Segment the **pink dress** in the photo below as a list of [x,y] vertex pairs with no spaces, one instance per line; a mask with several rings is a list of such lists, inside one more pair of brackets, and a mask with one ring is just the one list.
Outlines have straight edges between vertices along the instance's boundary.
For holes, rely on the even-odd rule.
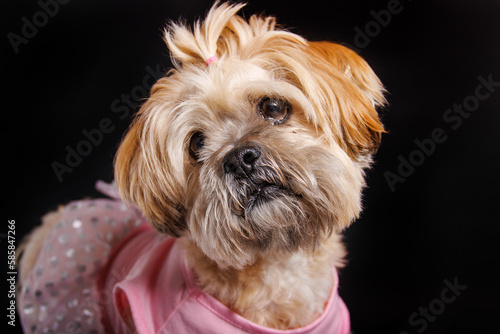
[[99,182],[97,188],[114,198],[78,201],[70,203],[65,209],[60,221],[46,240],[35,267],[24,285],[18,300],[18,306],[24,332],[32,333],[130,333],[128,325],[132,319],[138,333],[206,334],[243,333],[297,334],[301,333],[334,334],[347,334],[350,330],[349,313],[335,286],[321,316],[308,326],[286,331],[267,328],[250,322],[232,311],[199,288],[194,273],[187,267],[184,253],[176,239],[161,235],[152,229],[138,209],[125,206],[120,199],[114,186]]

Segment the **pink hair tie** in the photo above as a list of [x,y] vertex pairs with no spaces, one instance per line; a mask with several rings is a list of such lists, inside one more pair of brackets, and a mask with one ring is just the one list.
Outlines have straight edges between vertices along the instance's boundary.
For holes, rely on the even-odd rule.
[[211,63],[216,62],[220,59],[219,58],[215,56],[210,56],[212,57],[209,57],[206,63],[206,66],[209,66]]

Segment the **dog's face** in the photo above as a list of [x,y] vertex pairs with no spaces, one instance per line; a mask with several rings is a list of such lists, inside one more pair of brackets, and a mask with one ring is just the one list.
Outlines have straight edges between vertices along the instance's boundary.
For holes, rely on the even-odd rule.
[[[120,147],[116,162],[116,180],[124,197],[138,205],[159,231],[175,236],[187,235],[209,257],[222,267],[243,268],[269,252],[292,252],[299,249],[313,250],[333,232],[348,226],[359,213],[364,177],[363,169],[369,166],[372,154],[378,145],[383,129],[374,107],[383,103],[382,86],[367,64],[353,52],[336,44],[308,42],[289,32],[275,29],[274,19],[253,16],[248,23],[234,13],[242,6],[222,5],[211,10],[203,24],[195,26],[194,33],[179,25],[173,25],[166,35],[166,40],[176,63],[176,69],[156,83]],[[220,59],[207,65],[206,60],[215,55]]]

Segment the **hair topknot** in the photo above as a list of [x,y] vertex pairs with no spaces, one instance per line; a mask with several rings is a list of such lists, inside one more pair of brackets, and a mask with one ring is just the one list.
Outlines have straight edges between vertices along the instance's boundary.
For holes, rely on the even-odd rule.
[[205,64],[210,57],[216,57],[220,59],[235,57],[242,59],[246,59],[254,57],[255,50],[272,49],[282,49],[279,47],[273,48],[273,41],[287,42],[292,40],[294,45],[299,44],[306,45],[306,41],[297,35],[277,28],[276,19],[271,16],[252,15],[248,21],[236,14],[246,5],[245,3],[231,4],[217,1],[209,11],[204,20],[199,20],[194,23],[193,27],[189,27],[183,23],[171,22],[165,30],[164,39],[169,49],[174,67],[179,68],[185,64]]

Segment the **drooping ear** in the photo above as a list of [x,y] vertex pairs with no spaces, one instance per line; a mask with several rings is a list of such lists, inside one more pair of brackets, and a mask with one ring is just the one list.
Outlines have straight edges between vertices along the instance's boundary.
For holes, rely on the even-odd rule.
[[376,151],[380,143],[381,135],[385,132],[376,109],[386,103],[384,96],[385,89],[378,78],[368,64],[358,55],[353,51],[341,45],[329,42],[308,42],[308,51],[313,67],[317,70],[316,74],[320,76],[323,82],[323,96],[336,101],[329,101],[331,112],[339,114],[327,117],[333,122],[334,134],[339,139],[341,145],[351,157],[356,159],[369,157]]
[[[173,173],[174,168],[169,168],[170,164],[165,154],[161,154],[162,148],[152,142],[157,135],[148,124],[146,112],[148,101],[139,113],[122,141],[115,158],[115,180],[121,195],[124,200],[138,206],[157,230],[175,237],[179,237],[187,227],[183,214],[182,193],[182,188]],[[156,143],[161,139],[156,138]]]

